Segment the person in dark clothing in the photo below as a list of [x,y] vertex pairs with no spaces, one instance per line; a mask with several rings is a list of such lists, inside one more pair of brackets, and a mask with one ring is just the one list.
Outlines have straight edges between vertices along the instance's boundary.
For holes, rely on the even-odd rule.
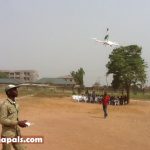
[[106,94],[108,93],[106,92],[105,91],[103,96],[102,103],[104,115],[104,119],[105,118],[108,116],[107,108],[108,102],[109,104],[110,96]]
[[96,95],[94,90],[92,93],[92,103],[95,103],[95,99]]

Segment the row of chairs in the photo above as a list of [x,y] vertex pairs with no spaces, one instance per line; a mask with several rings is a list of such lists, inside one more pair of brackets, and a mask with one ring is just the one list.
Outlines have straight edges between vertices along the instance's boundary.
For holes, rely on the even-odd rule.
[[91,96],[89,97],[85,95],[72,95],[72,99],[78,102],[84,102],[97,103],[101,101],[102,100],[102,96],[97,96],[93,97]]
[[88,100],[87,96],[77,95],[72,95],[72,99],[78,102],[83,102],[81,101],[87,102]]

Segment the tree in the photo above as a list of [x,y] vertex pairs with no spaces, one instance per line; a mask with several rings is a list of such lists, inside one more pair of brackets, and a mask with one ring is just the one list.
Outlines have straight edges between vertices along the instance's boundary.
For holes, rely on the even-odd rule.
[[83,78],[85,74],[84,70],[82,69],[84,68],[80,68],[80,69],[77,70],[79,71],[73,71],[71,72],[71,76],[72,76],[77,85],[79,85],[79,91],[77,92],[81,93],[81,90],[84,86],[84,82]]
[[110,55],[109,54],[109,59],[110,59],[106,66],[108,70],[107,74],[113,74],[113,77],[112,86],[114,89],[123,88],[126,90],[127,96],[127,101],[129,104],[130,98],[130,91],[131,85],[139,84],[143,85],[146,81],[146,72],[145,70],[147,66],[141,56],[141,52],[142,48],[136,45],[131,45],[129,46],[121,47],[114,49]]
[[0,72],[0,78],[8,78],[8,74],[3,72]]

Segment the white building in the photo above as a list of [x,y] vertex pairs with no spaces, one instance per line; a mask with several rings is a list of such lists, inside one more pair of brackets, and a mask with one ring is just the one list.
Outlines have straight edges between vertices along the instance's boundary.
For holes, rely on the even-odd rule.
[[33,82],[37,80],[39,76],[37,71],[33,70],[0,70],[0,72],[6,73],[8,76],[8,78],[12,79],[16,79],[19,80],[24,83],[31,82]]

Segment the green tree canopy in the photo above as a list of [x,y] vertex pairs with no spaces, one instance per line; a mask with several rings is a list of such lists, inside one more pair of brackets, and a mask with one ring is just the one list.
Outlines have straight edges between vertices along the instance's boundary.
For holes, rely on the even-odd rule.
[[84,78],[83,80],[85,73],[83,69],[83,68],[78,69],[77,71],[73,71],[72,70],[71,75],[76,83],[76,84],[80,86],[79,92],[80,94],[81,88],[85,87],[84,86]]
[[3,72],[0,72],[0,78],[8,78],[8,74]]
[[121,47],[114,49],[110,55],[109,54],[109,59],[110,59],[106,66],[108,69],[107,75],[109,74],[113,74],[113,78],[112,85],[115,89],[117,89],[121,87],[125,89],[127,93],[127,99],[129,103],[130,95],[130,88],[132,84],[144,84],[146,80],[146,72],[145,70],[147,66],[141,56],[141,52],[142,48],[136,45],[131,45],[129,46]]

